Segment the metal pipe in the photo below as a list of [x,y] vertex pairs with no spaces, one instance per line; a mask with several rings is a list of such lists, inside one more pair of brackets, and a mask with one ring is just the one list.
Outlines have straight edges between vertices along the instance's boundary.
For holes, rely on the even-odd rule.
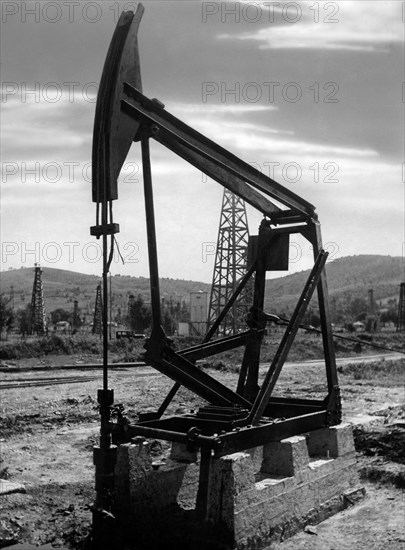
[[[108,273],[108,262],[107,239],[107,234],[105,230],[108,222],[108,203],[106,199],[107,187],[107,175],[104,171],[103,176],[103,198],[101,206],[101,224],[104,230],[102,237],[103,265],[102,279],[103,287],[103,316],[102,320],[103,328],[103,390],[107,392],[108,386],[108,281],[107,277]],[[104,140],[103,146],[105,154],[106,145]]]
[[130,433],[133,438],[138,435],[149,438],[161,439],[186,444],[192,441],[195,446],[199,448],[218,450],[221,441],[215,436],[196,435],[191,439],[187,433],[157,428],[136,424],[130,426]]
[[[104,232],[103,237],[103,273],[102,277],[103,287],[103,357],[103,389],[106,390],[108,389],[108,284],[107,261],[107,236]],[[102,210],[104,211],[106,204],[104,202]],[[103,221],[102,224],[106,226],[106,221]],[[104,212],[103,213],[103,219],[104,217]]]
[[141,142],[144,187],[145,205],[147,233],[150,280],[152,315],[152,322],[153,330],[160,331],[161,319],[160,295],[157,251],[153,196],[149,140],[148,138],[143,138]]

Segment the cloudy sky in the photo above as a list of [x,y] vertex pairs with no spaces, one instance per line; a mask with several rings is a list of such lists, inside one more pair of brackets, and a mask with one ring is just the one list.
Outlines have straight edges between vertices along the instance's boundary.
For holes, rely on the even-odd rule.
[[[402,1],[349,1],[311,2],[250,2],[146,1],[139,39],[144,94],[161,99],[169,111],[316,206],[331,259],[354,254],[404,254],[404,18]],[[91,200],[91,145],[96,93],[106,52],[121,9],[135,8],[136,2],[83,1],[1,2],[1,77],[2,83],[1,122],[1,234],[2,244],[1,269],[31,267],[37,260],[44,266],[101,274],[100,245],[88,232],[95,221],[95,208]],[[161,276],[211,281],[223,189],[156,143],[151,144]],[[112,264],[112,274],[148,276],[139,144],[133,144],[119,183],[119,199],[114,204],[114,218],[122,227],[118,239],[125,266],[118,260]],[[294,236],[290,264],[293,270],[307,268],[310,254],[308,244]],[[248,207],[249,231],[256,234],[261,216]]]

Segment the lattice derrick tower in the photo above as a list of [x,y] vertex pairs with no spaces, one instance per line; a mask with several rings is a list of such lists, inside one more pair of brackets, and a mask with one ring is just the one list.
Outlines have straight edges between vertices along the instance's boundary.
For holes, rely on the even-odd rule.
[[400,294],[398,306],[397,328],[397,332],[404,331],[405,331],[405,282],[404,282],[400,284]]
[[102,320],[103,316],[102,313],[103,309],[102,300],[102,293],[101,284],[99,283],[96,290],[96,297],[94,313],[93,326],[92,333],[100,335],[102,334]]
[[[210,298],[208,322],[208,329],[211,327],[229,300],[236,288],[241,278],[245,275],[247,268],[247,253],[249,234],[245,205],[244,201],[225,188],[223,197],[217,243],[217,247]],[[227,314],[218,330],[219,334],[236,334],[238,330],[245,326],[245,318],[248,312],[248,304],[252,302],[253,282],[252,279],[241,293]]]
[[42,280],[42,270],[39,264],[35,264],[34,279],[31,302],[31,332],[42,336],[46,331],[46,317],[44,301],[44,294]]

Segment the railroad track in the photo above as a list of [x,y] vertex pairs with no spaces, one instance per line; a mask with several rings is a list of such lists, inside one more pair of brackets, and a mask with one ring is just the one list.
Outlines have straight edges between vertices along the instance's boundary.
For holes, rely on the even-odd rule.
[[[61,370],[66,370],[70,371],[77,370],[81,371],[90,370],[96,370],[100,371],[103,367],[103,363],[82,364],[51,366],[47,365],[30,367],[16,367],[14,366],[0,367],[0,373],[5,373],[9,374],[13,373],[30,372],[39,372],[44,371],[49,372],[53,372]],[[114,363],[107,365],[111,371],[131,368],[146,367],[150,366],[142,362],[123,362],[119,363]]]
[[[0,390],[22,388],[31,387],[50,386],[62,384],[69,384],[89,382],[97,380],[100,380],[100,375],[92,375],[90,376],[78,376],[56,377],[48,377],[31,379],[23,378],[16,378],[3,381],[0,382]],[[150,372],[136,373],[135,377],[140,377],[163,376],[158,372]],[[124,374],[130,374],[134,376],[134,372],[128,372]]]
[[86,376],[82,377],[74,377],[52,378],[45,378],[29,380],[25,379],[17,380],[13,380],[4,382],[0,382],[0,390],[7,389],[11,389],[29,387],[49,386],[61,384],[67,384],[80,383],[87,382],[95,380],[99,378],[98,376]]

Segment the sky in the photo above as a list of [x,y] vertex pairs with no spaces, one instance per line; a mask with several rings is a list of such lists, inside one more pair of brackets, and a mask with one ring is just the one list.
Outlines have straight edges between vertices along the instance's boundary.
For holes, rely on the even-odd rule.
[[[405,255],[404,218],[404,116],[405,94],[404,57],[405,3],[398,1],[208,2],[202,1],[144,1],[145,11],[138,35],[144,95],[163,101],[167,110],[315,206],[330,259],[359,254]],[[102,275],[101,247],[88,230],[95,222],[95,206],[91,199],[91,146],[97,88],[107,51],[120,11],[136,8],[136,2],[79,1],[1,2],[1,270],[35,265]],[[152,164],[160,276],[211,282],[223,191],[222,187],[156,143],[151,143]],[[113,275],[149,276],[139,143],[133,144],[119,179],[119,200],[114,201],[114,220],[121,225],[117,239],[124,265],[117,254],[110,269]],[[293,235],[290,250],[290,271],[307,269],[311,263],[309,244]],[[247,210],[250,233],[256,234],[262,216],[249,206]]]

